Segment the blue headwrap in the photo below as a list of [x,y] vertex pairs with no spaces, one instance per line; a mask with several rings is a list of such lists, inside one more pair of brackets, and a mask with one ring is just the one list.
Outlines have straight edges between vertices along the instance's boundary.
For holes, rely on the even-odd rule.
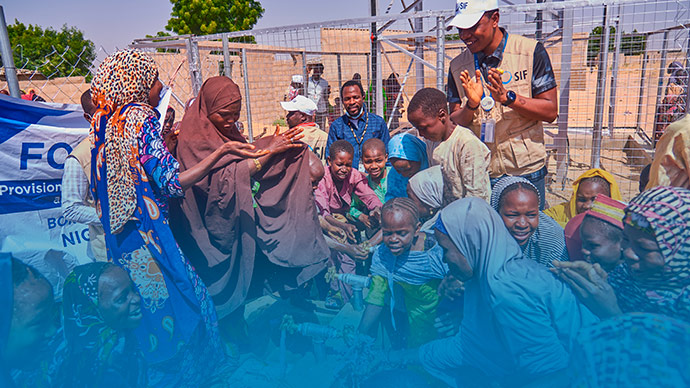
[[[410,161],[421,162],[420,171],[429,167],[429,163],[426,148],[426,144],[420,139],[408,133],[404,133],[396,135],[389,140],[388,147],[388,157],[401,159]],[[390,170],[388,179],[386,197],[386,201],[392,198],[401,197],[407,197],[407,185],[409,178],[402,177],[394,168]]]
[[438,230],[440,232],[446,235],[449,235],[441,218],[439,217],[438,217],[434,225],[434,228]]

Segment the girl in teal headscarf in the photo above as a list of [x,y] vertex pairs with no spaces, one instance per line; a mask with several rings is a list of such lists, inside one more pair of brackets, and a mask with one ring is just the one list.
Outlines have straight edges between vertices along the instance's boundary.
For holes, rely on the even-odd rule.
[[435,230],[436,238],[445,251],[444,258],[453,276],[465,282],[463,318],[460,330],[457,336],[431,342],[421,347],[419,355],[426,369],[453,386],[457,386],[456,378],[463,378],[467,382],[475,378],[454,374],[457,368],[468,367],[480,372],[483,380],[471,382],[487,385],[484,377],[508,386],[516,386],[541,379],[548,379],[555,387],[559,378],[568,378],[565,369],[569,364],[572,340],[580,329],[597,321],[597,317],[577,301],[570,288],[551,275],[546,267],[523,257],[520,247],[505,227],[501,218],[484,200],[472,197],[457,200],[441,211]]
[[429,162],[426,149],[426,144],[420,139],[408,133],[404,133],[396,135],[390,139],[387,147],[389,160],[393,168],[390,172],[388,179],[388,189],[385,197],[386,201],[392,198],[401,197],[408,197],[406,192],[408,180],[418,172],[429,167]]

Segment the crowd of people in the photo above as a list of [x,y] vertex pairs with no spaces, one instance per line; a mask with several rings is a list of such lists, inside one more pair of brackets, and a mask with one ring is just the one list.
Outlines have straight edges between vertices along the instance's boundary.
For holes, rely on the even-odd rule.
[[[65,219],[89,225],[89,256],[93,262],[75,267],[57,294],[43,274],[6,253],[0,255],[0,383],[4,386],[99,387],[222,387],[249,335],[244,317],[246,302],[271,293],[304,310],[314,309],[314,299],[337,311],[353,298],[353,287],[341,277],[324,276],[331,272],[371,277],[358,330],[365,337],[387,336],[393,349],[385,357],[388,366],[417,366],[429,386],[690,386],[690,163],[690,118],[686,116],[670,124],[658,141],[654,163],[641,175],[640,194],[625,204],[614,175],[596,167],[574,180],[571,200],[548,207],[545,186],[547,171],[543,124],[557,118],[557,84],[544,45],[499,28],[500,14],[497,0],[460,0],[451,23],[468,48],[450,63],[447,92],[423,87],[407,105],[407,119],[414,128],[391,136],[386,120],[367,108],[368,93],[357,78],[344,83],[338,94],[343,113],[330,121],[328,106],[330,87],[322,77],[323,65],[312,65],[306,87],[303,76],[294,76],[283,103],[288,128],[248,143],[238,126],[242,103],[239,86],[225,76],[209,77],[177,123],[171,109],[163,119],[156,111],[162,88],[156,63],[148,54],[127,48],[104,59],[81,102],[91,132],[65,160],[62,201]],[[397,115],[396,98],[386,115]]]

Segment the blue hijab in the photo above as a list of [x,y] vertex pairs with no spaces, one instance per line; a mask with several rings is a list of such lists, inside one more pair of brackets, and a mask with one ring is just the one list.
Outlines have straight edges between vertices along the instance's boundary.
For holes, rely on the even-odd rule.
[[[464,305],[464,315],[459,333],[461,346],[454,348],[461,363],[478,369],[488,376],[510,384],[525,383],[535,378],[564,369],[568,366],[570,349],[575,336],[581,328],[597,321],[597,317],[579,303],[570,289],[550,273],[547,268],[531,260],[524,259],[520,247],[508,231],[499,215],[482,199],[469,197],[457,200],[441,211],[440,220],[452,242],[466,259],[473,271],[472,277],[465,282]],[[459,343],[452,338],[439,341],[448,341],[449,346]]]
[[[396,158],[411,161],[420,162],[421,166],[420,171],[429,167],[429,163],[426,148],[426,144],[420,139],[408,133],[403,133],[394,136],[390,139],[387,148],[389,158]],[[386,196],[386,201],[392,198],[401,197],[407,197],[407,193],[406,189],[409,178],[405,178],[392,167],[388,179],[388,184]]]

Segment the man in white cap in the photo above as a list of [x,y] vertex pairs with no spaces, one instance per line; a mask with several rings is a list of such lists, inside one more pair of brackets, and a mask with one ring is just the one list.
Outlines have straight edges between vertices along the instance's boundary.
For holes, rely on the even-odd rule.
[[304,95],[303,84],[303,75],[293,75],[291,78],[291,83],[284,97],[284,101],[290,101],[299,95]]
[[469,48],[452,60],[449,71],[447,97],[453,122],[469,128],[486,143],[491,152],[490,173],[492,185],[504,175],[521,176],[531,181],[540,190],[540,209],[544,208],[546,165],[546,151],[544,141],[543,121],[552,122],[558,116],[557,86],[549,57],[542,43],[514,34],[510,34],[498,25],[500,17],[497,0],[457,0],[456,14],[449,25],[458,29],[459,36]]
[[303,129],[302,135],[305,136],[300,140],[308,145],[311,151],[315,153],[325,165],[325,153],[328,137],[327,133],[320,129],[318,125],[314,122],[314,115],[317,111],[317,107],[315,103],[307,97],[299,95],[290,101],[280,103],[283,108],[287,111],[286,120],[289,128],[299,127]]

